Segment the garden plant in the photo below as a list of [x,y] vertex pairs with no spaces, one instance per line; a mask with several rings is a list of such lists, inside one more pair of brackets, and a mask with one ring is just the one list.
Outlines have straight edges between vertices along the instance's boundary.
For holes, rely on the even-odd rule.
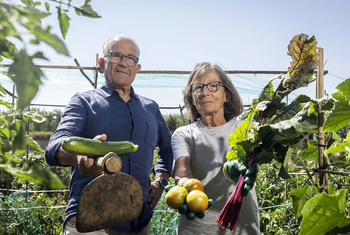
[[[288,53],[292,56],[292,62],[286,77],[279,76],[281,83],[274,90],[273,81],[269,82],[245,114],[243,123],[230,137],[230,145],[234,148],[227,155],[228,161],[240,161],[248,168],[255,164],[259,165],[259,172],[255,181],[260,208],[261,230],[263,234],[340,234],[350,232],[350,218],[348,218],[350,138],[348,125],[350,121],[350,78],[336,86],[338,92],[320,99],[313,99],[305,95],[299,95],[288,105],[284,98],[299,87],[306,86],[314,80],[314,70],[317,65],[317,43],[315,38],[300,34],[293,38],[290,44]],[[1,203],[0,234],[60,234],[67,194],[63,191],[50,196],[44,193],[37,193],[28,197],[28,189],[67,189],[68,168],[58,168],[48,167],[44,161],[42,148],[28,133],[29,128],[34,128],[35,123],[45,123],[48,116],[29,109],[30,102],[35,96],[44,78],[44,73],[33,61],[46,59],[39,46],[44,43],[53,48],[57,53],[68,55],[68,51],[63,41],[51,32],[51,28],[42,25],[42,19],[50,15],[54,3],[63,39],[69,27],[69,10],[74,9],[78,15],[90,17],[100,17],[91,7],[89,0],[78,6],[73,6],[70,1],[41,1],[23,0],[16,4],[0,0],[0,63],[6,58],[11,64],[7,72],[1,71],[16,84],[17,94],[15,106],[5,100],[6,90],[0,85],[0,105],[8,111],[0,113],[0,177],[2,188],[6,187],[7,177],[11,177],[11,188],[24,190],[21,194],[7,195],[0,194]],[[168,208],[163,198],[158,205],[152,222],[161,224],[162,228],[152,226],[153,234],[172,234],[176,227],[178,214]],[[320,112],[324,113],[326,119],[320,128],[325,135],[320,145],[320,129],[318,120]],[[242,174],[237,192],[244,191],[245,174]],[[302,166],[304,175],[300,177],[293,175],[297,166]],[[171,116],[173,130],[180,124]],[[319,147],[324,148],[324,155],[319,156]],[[18,207],[33,208],[25,210],[11,210]],[[40,49],[32,54],[28,53],[35,47]],[[321,174],[326,176],[324,182],[319,181]],[[319,168],[319,159],[325,163]]]

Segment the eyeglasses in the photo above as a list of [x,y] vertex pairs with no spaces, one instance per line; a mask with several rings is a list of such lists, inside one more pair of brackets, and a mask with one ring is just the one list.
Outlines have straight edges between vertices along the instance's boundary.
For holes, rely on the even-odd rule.
[[106,56],[109,60],[110,62],[114,63],[118,63],[123,60],[124,57],[126,57],[126,61],[128,66],[133,67],[138,63],[139,60],[140,59],[135,56],[130,54],[128,55],[127,56],[117,52],[110,52],[106,54]]
[[203,92],[205,86],[211,92],[217,92],[222,85],[223,88],[222,82],[217,81],[213,81],[206,84],[197,83],[193,84],[190,85],[192,93],[198,94],[202,92]]

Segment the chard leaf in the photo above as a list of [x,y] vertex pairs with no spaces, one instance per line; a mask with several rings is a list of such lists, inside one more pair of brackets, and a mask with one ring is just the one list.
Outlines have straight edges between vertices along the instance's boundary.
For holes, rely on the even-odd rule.
[[302,210],[303,219],[301,225],[300,234],[322,234],[335,228],[341,228],[350,225],[350,218],[346,216],[346,203],[347,205],[346,196],[346,190],[342,189],[338,195],[328,195],[324,193],[319,194],[314,197],[306,202]]
[[283,156],[285,156],[281,167],[279,172],[279,176],[283,178],[284,179],[289,179],[290,177],[290,175],[288,173],[288,166],[291,159],[294,153],[294,146],[290,146],[287,151],[285,155],[284,153]]
[[314,71],[317,67],[318,63],[317,42],[314,36],[309,37],[305,34],[301,34],[294,36],[290,43],[288,47],[288,55],[292,56],[292,61],[288,70],[291,79],[285,80],[284,83],[284,87],[288,87],[292,89],[296,89],[303,86],[307,86],[310,82],[314,74]]
[[311,100],[308,96],[304,95],[299,95],[288,105],[286,106],[279,112],[274,121],[274,123],[281,122],[281,121],[290,119],[296,115],[296,114],[302,110],[302,104],[305,103],[309,102]]
[[317,42],[314,36],[309,37],[305,34],[300,34],[293,37],[288,46],[288,53],[292,58],[288,72],[286,76],[280,84],[276,90],[276,96],[284,97],[294,90],[303,87],[307,86],[313,79],[314,71],[317,67],[318,63]]
[[258,101],[261,102],[271,101],[274,93],[273,89],[273,85],[271,81],[269,81],[262,90],[260,94],[259,93]]
[[245,160],[247,156],[248,157],[250,153],[250,149],[251,145],[248,139],[248,137],[250,129],[250,119],[246,118],[235,130],[233,134],[229,135],[229,145],[234,149],[230,151],[229,150],[226,156],[228,160],[234,159],[238,157],[240,157]]
[[233,133],[234,134],[229,135],[229,144],[231,147],[235,147],[235,142],[238,142],[243,141],[247,139],[247,136],[249,132],[250,122],[251,121],[247,118],[246,120],[242,121],[238,127],[237,127]]
[[310,102],[310,103],[306,104],[301,111],[297,113],[294,117],[288,120],[282,121],[278,123],[270,125],[273,131],[282,135],[282,137],[289,138],[299,137],[300,135],[313,129],[314,129],[317,123],[317,116],[314,110],[314,104]]
[[260,164],[269,163],[275,158],[275,156],[272,148],[263,148],[256,156],[256,162]]

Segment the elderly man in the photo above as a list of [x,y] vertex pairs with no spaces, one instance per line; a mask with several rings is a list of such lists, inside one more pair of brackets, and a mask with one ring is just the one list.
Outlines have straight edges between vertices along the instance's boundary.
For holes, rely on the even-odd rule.
[[[84,187],[98,175],[103,173],[95,167],[93,159],[85,156],[75,155],[68,153],[62,149],[62,143],[67,137],[76,136],[112,141],[121,141],[128,140],[139,146],[136,152],[122,158],[122,172],[133,176],[141,185],[143,196],[143,207],[139,217],[128,223],[97,231],[92,234],[150,234],[150,222],[155,206],[160,198],[172,170],[173,157],[170,143],[171,134],[159,110],[158,104],[151,99],[135,94],[132,84],[136,75],[142,67],[138,62],[140,53],[138,45],[132,38],[125,36],[115,36],[106,41],[103,48],[104,58],[99,60],[99,64],[104,73],[105,83],[97,89],[75,94],[67,105],[60,124],[51,137],[45,153],[45,157],[48,164],[54,166],[71,166],[70,195],[64,223],[64,234],[81,234],[75,230],[75,219],[78,201]],[[150,178],[155,146],[159,146],[159,158],[153,170],[156,180],[151,183]]]

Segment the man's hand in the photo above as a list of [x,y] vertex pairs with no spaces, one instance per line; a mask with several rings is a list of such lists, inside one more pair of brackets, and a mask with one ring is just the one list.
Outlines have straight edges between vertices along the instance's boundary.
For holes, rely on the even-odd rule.
[[164,188],[160,186],[159,182],[153,181],[148,189],[149,193],[148,202],[153,211],[154,210],[158,202],[161,197],[164,190]]
[[[95,166],[94,161],[96,159],[89,157],[85,156],[77,155],[77,159],[79,168],[82,174],[86,176],[93,176],[91,177],[97,176],[103,174],[103,171],[99,169]],[[101,134],[103,135],[98,135],[93,138],[93,139],[97,140],[106,141],[107,137],[105,134]]]
[[[148,202],[151,208],[154,210],[158,202],[161,197],[164,190],[164,189],[157,181],[153,181],[149,187],[148,190],[149,191]],[[169,179],[170,175],[169,173],[163,172],[159,172],[155,175],[155,179],[162,177],[163,178]]]

